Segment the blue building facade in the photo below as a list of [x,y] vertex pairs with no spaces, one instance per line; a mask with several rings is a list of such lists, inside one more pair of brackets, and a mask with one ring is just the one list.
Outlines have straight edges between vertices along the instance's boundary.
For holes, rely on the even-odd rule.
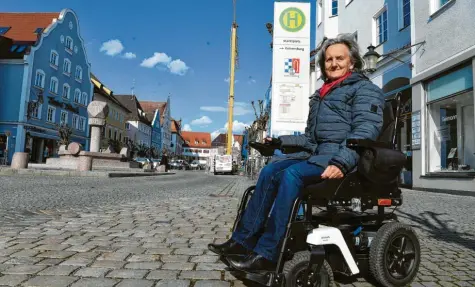
[[[61,124],[65,124],[72,128],[71,140],[80,143],[87,149],[89,148],[89,135],[87,107],[93,97],[93,87],[90,77],[90,65],[80,33],[78,18],[72,10],[65,9],[47,26],[38,31],[38,39],[29,49],[29,53],[24,55],[23,60],[8,60],[1,64],[0,90],[2,102],[8,102],[8,109],[2,108],[0,120],[0,131],[9,129],[12,135],[9,144],[9,159],[13,153],[26,151],[30,153],[30,162],[44,162],[46,157],[57,155],[59,135],[58,130]],[[14,42],[11,51],[18,45]]]

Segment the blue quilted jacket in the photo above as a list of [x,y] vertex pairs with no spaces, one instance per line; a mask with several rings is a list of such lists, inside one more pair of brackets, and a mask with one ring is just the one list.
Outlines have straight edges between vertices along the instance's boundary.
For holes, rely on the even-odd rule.
[[310,153],[287,154],[281,159],[302,158],[307,158],[309,162],[325,168],[329,165],[334,165],[340,168],[345,174],[356,167],[359,157],[355,151],[346,147],[346,139],[369,139],[376,140],[380,135],[383,124],[383,113],[385,98],[381,89],[374,84],[365,76],[359,73],[353,73],[352,75],[331,89],[322,100],[318,89],[310,99],[310,106],[305,133],[298,136],[279,136],[283,146],[298,146],[305,147]]

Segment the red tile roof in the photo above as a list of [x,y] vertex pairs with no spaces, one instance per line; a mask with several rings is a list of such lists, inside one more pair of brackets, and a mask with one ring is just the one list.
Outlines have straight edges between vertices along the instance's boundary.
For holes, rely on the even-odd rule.
[[16,42],[36,42],[37,38],[37,34],[34,33],[37,28],[46,28],[52,23],[53,19],[59,18],[60,12],[44,13],[34,13],[0,13],[0,27],[11,27],[4,35],[4,36],[12,39]]
[[157,110],[158,109],[159,110],[160,118],[160,124],[163,125],[164,115],[165,110],[167,103],[168,102],[160,102],[144,101],[140,101],[140,104],[145,113],[154,115],[156,109]]
[[172,119],[171,128],[171,132],[174,133],[179,133],[181,130],[181,120],[179,121],[174,120],[176,119]]
[[[226,141],[227,135],[223,133],[221,133],[212,141],[212,145],[215,146],[224,146],[226,145]],[[239,143],[242,147],[243,139],[243,135],[233,135],[235,141],[239,142]]]
[[[195,148],[211,148],[211,134],[206,132],[198,132],[182,131],[182,136],[185,142],[184,146]],[[195,143],[197,140],[198,144]]]

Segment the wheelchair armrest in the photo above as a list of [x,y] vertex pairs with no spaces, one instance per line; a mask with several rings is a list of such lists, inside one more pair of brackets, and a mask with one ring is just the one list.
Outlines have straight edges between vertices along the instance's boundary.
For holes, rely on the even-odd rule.
[[301,146],[289,145],[282,145],[281,149],[284,154],[289,154],[303,152],[310,152],[310,151]]
[[368,139],[347,139],[346,143],[346,147],[354,149],[361,148],[383,148],[392,149],[391,145],[388,143],[370,140]]
[[263,156],[272,156],[274,155],[274,151],[280,148],[280,145],[276,144],[267,144],[256,142],[249,142],[249,146],[254,149],[255,149]]

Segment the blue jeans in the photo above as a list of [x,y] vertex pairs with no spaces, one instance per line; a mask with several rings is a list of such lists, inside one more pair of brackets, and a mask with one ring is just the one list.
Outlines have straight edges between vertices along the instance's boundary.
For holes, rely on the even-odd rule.
[[[322,168],[313,164],[309,163],[305,160],[284,160],[284,161],[272,163],[264,167],[261,172],[254,192],[247,206],[236,230],[232,235],[232,239],[241,244],[248,249],[253,251],[269,260],[274,261],[278,260],[278,250],[280,243],[284,236],[294,201],[300,196],[301,190],[304,186],[309,184],[318,180],[323,172]],[[272,211],[270,217],[267,223],[265,231],[259,239],[257,236],[260,230],[265,226],[267,217],[272,207]]]

